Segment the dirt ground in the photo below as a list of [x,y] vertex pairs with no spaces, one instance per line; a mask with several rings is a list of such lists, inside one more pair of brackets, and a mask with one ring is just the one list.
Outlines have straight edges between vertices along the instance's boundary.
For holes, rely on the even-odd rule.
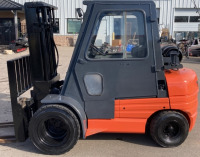
[[[151,139],[151,138],[145,135],[133,134],[98,134],[90,137],[85,140],[79,140],[76,146],[69,152],[59,156],[64,157],[64,156],[77,157],[133,157],[131,156],[140,157],[152,157],[156,156],[163,157],[168,157],[172,156],[181,157],[199,157],[200,151],[200,115],[198,117],[195,128],[189,135],[186,141],[180,146],[176,148],[162,148],[156,145]],[[12,114],[10,100],[8,81],[6,61],[15,58],[28,54],[28,51],[17,54],[7,55],[0,54],[0,122],[8,122],[12,121]],[[47,156],[40,153],[33,145],[29,139],[25,143],[0,144],[0,157],[34,157]],[[69,47],[58,47],[60,54],[60,62],[58,71],[61,75],[61,79],[64,79],[66,72],[67,68],[69,64],[73,49]],[[200,58],[192,58],[188,60],[184,60],[183,65],[196,71],[199,79],[200,77]],[[6,130],[0,129],[0,136],[3,134],[12,134],[14,130]],[[200,111],[200,106],[198,110]]]

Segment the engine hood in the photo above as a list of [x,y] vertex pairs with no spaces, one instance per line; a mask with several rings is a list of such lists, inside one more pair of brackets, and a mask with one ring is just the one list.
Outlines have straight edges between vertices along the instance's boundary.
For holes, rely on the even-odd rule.
[[186,96],[191,95],[198,91],[198,81],[196,73],[192,70],[190,69],[184,68],[176,71],[172,70],[169,70],[165,71],[165,74],[167,82],[169,97],[176,96]]

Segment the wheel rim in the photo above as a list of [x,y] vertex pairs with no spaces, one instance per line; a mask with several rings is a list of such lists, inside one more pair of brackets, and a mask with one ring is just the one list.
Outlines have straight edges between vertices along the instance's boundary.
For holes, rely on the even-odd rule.
[[67,130],[66,126],[63,122],[63,121],[53,118],[50,119],[45,122],[45,127],[48,134],[53,138],[57,140],[60,140],[64,138],[67,134]]
[[41,142],[42,143],[48,146],[54,147],[58,147],[63,145],[63,144],[67,142],[70,136],[70,128],[68,124],[65,120],[60,117],[49,117],[49,118],[44,120],[39,123],[38,128],[38,136]]
[[163,138],[164,139],[169,142],[176,140],[178,136],[179,137],[181,134],[181,129],[180,124],[176,121],[170,121],[172,122],[168,122],[165,126],[164,124],[161,134],[161,135]]

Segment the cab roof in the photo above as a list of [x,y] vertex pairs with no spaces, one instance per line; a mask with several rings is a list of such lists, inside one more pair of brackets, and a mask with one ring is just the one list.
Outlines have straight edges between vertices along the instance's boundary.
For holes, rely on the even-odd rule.
[[83,3],[87,5],[87,4],[91,4],[92,2],[92,4],[97,3],[103,3],[104,4],[111,3],[115,4],[113,3],[119,3],[119,2],[124,4],[125,3],[129,3],[129,5],[132,1],[133,3],[137,2],[142,3],[149,2],[153,2],[153,0],[123,0],[125,1],[119,0],[84,0]]

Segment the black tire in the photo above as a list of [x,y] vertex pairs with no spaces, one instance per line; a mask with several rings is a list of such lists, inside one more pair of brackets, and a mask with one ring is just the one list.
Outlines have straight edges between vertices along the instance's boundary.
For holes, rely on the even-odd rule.
[[189,130],[189,126],[188,121],[185,117],[185,116],[178,112],[172,111],[165,111],[158,113],[152,120],[150,124],[150,132],[151,136],[155,142],[159,145],[163,147],[175,147],[180,145],[184,142],[188,135]]
[[62,154],[68,151],[73,148],[73,147],[77,142],[79,138],[80,134],[80,126],[77,117],[67,108],[63,106],[59,105],[47,105],[42,107],[35,113],[30,122],[29,129],[29,136],[34,145],[41,151],[46,154],[57,155]]

